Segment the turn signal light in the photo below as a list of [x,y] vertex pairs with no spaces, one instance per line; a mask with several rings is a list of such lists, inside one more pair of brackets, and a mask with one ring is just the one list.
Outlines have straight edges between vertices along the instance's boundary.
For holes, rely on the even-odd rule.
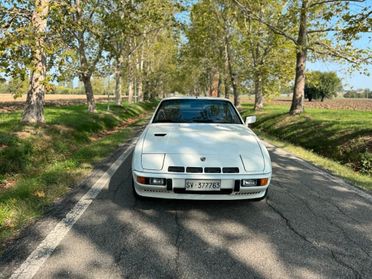
[[257,180],[257,185],[260,186],[264,186],[268,184],[269,179],[267,178],[262,178]]
[[137,182],[141,184],[146,184],[146,178],[141,176],[137,176]]

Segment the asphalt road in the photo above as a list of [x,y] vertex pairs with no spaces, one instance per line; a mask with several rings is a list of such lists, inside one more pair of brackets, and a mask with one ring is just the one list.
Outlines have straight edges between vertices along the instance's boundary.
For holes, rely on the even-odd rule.
[[[134,198],[130,184],[130,157],[122,164],[112,178],[108,186],[104,188],[66,235],[56,249],[39,270],[33,278],[372,278],[372,197],[357,190],[280,150],[270,147],[273,164],[273,178],[268,199],[260,202],[239,201],[223,202],[151,200],[139,201]],[[3,265],[3,275],[7,274]]]

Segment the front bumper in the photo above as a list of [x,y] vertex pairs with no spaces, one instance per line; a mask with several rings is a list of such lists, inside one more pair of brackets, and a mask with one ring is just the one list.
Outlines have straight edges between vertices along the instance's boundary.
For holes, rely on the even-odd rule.
[[[155,172],[157,173],[138,171],[133,171],[134,189],[139,196],[170,199],[204,200],[230,200],[253,199],[261,198],[265,195],[266,191],[269,186],[271,177],[271,173],[261,174],[207,174],[203,173],[193,174],[188,173],[186,174],[162,173]],[[191,192],[185,190],[185,179],[216,179],[221,180],[221,191],[195,191]],[[167,179],[167,185],[158,186],[143,184],[137,182],[137,176],[163,178]],[[264,186],[254,186],[244,187],[240,186],[240,180],[245,179],[258,179],[260,178],[269,178],[268,184]]]

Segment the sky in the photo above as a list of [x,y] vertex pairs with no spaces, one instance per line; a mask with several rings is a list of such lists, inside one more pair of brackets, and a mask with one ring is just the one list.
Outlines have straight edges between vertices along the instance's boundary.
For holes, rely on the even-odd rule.
[[[350,73],[348,71],[348,65],[339,64],[334,62],[326,62],[318,61],[314,63],[314,62],[307,63],[307,70],[330,71],[336,72],[338,76],[342,79],[343,86],[345,90],[352,89],[361,89],[368,88],[372,90],[372,76],[369,76],[361,74],[357,71],[354,71]],[[372,65],[368,65],[367,68],[370,74],[372,75]]]
[[[344,89],[354,89],[367,88],[372,89],[372,64],[366,65],[364,66],[370,74],[370,76],[362,74],[356,70],[351,70],[353,65],[347,64],[342,64],[334,62],[328,61],[318,61],[314,62],[307,62],[307,70],[330,71],[336,72],[338,76],[342,79]],[[371,34],[361,33],[359,41],[354,41],[353,46],[364,49],[372,49],[372,41]]]

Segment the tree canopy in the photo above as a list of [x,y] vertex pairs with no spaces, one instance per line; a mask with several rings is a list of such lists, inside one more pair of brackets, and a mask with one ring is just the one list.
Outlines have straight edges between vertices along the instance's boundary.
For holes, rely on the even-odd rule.
[[321,99],[322,102],[326,98],[336,97],[338,93],[342,90],[342,83],[340,79],[335,72],[327,72],[313,71],[306,74],[305,97],[310,101],[313,99]]
[[[78,79],[83,83],[89,112],[95,112],[95,89],[100,79],[112,79],[116,105],[121,105],[123,97],[129,102],[141,101],[152,98],[162,97],[169,93],[230,97],[238,107],[242,93],[255,95],[255,110],[263,109],[265,99],[288,91],[292,87],[293,96],[290,114],[303,112],[303,99],[311,90],[320,89],[325,98],[332,95],[339,86],[338,79],[331,73],[306,73],[306,62],[321,60],[344,61],[360,72],[372,59],[370,47],[356,48],[354,42],[362,33],[371,32],[371,10],[366,0],[336,0],[332,1],[310,0],[291,1],[263,0],[259,1],[245,0],[200,0],[196,1],[166,0],[61,0],[57,1],[41,0],[14,0],[0,2],[1,29],[0,38],[0,76],[12,84],[11,88],[19,88],[15,95],[28,94],[23,118],[23,122],[44,122],[43,109],[44,97],[54,85]],[[29,82],[28,89],[24,85],[25,79]]]

